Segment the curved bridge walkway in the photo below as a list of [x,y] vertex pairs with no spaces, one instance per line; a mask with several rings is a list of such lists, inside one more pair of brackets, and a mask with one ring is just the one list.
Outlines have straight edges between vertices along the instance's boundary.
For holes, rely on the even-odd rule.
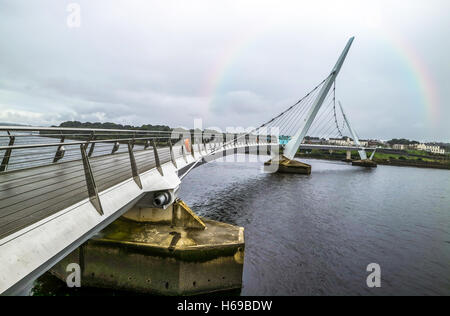
[[[9,169],[1,173],[0,182],[0,265],[2,269],[0,276],[0,293],[7,294],[16,293],[37,276],[45,271],[124,213],[147,192],[177,189],[183,177],[193,168],[213,159],[236,153],[266,153],[271,146],[278,146],[278,139],[274,145],[267,142],[267,137],[253,138],[227,134],[220,141],[211,139],[207,142],[191,144],[190,139],[185,139],[172,146],[167,135],[147,133],[140,131],[120,131],[120,135],[110,135],[108,139],[93,141],[64,141],[67,137],[80,138],[86,131],[66,129],[50,129],[29,131],[17,127],[19,134],[2,135],[8,139],[27,139],[16,145],[0,146],[0,153],[4,153],[4,160],[10,156]],[[110,130],[89,130],[88,136],[92,133],[104,137]]]

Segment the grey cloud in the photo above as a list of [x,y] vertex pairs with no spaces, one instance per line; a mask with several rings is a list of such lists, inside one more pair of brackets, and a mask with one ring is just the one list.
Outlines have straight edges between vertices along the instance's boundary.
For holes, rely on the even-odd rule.
[[[292,104],[327,76],[349,36],[356,35],[356,40],[337,82],[337,96],[344,104],[359,134],[363,137],[383,138],[404,137],[422,140],[450,140],[450,108],[445,104],[449,98],[448,63],[442,62],[450,52],[446,32],[450,27],[446,12],[450,9],[448,1],[409,1],[407,11],[404,4],[384,0],[365,2],[350,0],[344,4],[332,0],[309,3],[294,1],[196,1],[132,1],[80,0],[82,19],[81,29],[69,29],[66,25],[66,5],[71,1],[42,1],[1,0],[0,23],[0,120],[39,125],[57,124],[68,119],[110,121],[129,124],[167,124],[173,126],[192,126],[194,118],[203,118],[205,126],[256,126]],[[439,99],[439,115],[433,122],[426,117],[421,93],[411,79],[411,73],[400,52],[396,51],[389,37],[397,37],[410,45],[434,78]]]

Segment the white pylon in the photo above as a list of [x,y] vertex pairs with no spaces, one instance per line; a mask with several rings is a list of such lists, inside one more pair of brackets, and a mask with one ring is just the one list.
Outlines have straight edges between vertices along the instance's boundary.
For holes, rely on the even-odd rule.
[[361,148],[358,152],[360,156],[361,160],[367,160],[367,156],[365,151],[362,147],[359,141],[359,139],[356,133],[351,126],[348,119],[345,114],[341,103],[339,100],[339,105],[345,122],[349,130],[354,141],[354,144],[359,147]]
[[348,42],[337,62],[330,75],[323,85],[317,97],[307,115],[305,119],[305,124],[292,138],[286,145],[283,155],[287,158],[292,160],[297,152],[299,147],[303,141],[317,114],[324,101],[338,74],[343,64],[345,59],[355,37],[351,37]]

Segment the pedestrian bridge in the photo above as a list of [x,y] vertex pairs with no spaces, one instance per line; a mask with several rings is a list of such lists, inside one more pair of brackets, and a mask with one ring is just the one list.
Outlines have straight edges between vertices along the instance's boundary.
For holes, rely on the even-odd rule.
[[[201,143],[192,143],[190,138],[183,139],[173,146],[167,133],[123,130],[84,130],[52,128],[1,127],[8,130],[8,137],[21,144],[0,147],[4,150],[11,170],[0,175],[0,248],[1,258],[0,291],[8,293],[22,286],[44,271],[127,211],[146,192],[175,191],[186,174],[195,167],[219,157],[237,153],[267,154],[276,143],[271,144],[266,138],[239,137],[235,134],[222,136],[229,141],[210,139]],[[89,137],[87,141],[63,141],[69,137],[78,138]],[[92,137],[109,139],[92,141]],[[211,136],[202,132],[204,140]],[[170,203],[177,194],[172,194]],[[13,149],[17,155],[12,155]]]
[[[162,207],[173,204],[176,199],[178,188],[182,180],[193,168],[218,158],[238,153],[261,155],[271,155],[273,163],[279,161],[281,146],[283,161],[293,161],[295,155],[299,149],[357,150],[361,156],[361,161],[368,161],[364,148],[359,145],[357,135],[352,128],[341,106],[341,112],[336,111],[335,92],[333,85],[353,40],[351,39],[329,76],[298,102],[258,127],[242,133],[221,133],[211,130],[177,130],[163,131],[92,129],[4,126],[0,128],[0,183],[0,294],[16,294],[63,258],[129,210],[148,192],[153,192],[157,206]],[[343,136],[344,128],[355,140],[356,146],[316,145],[303,143],[306,135],[324,137]],[[280,146],[281,141],[289,138],[287,144]],[[285,168],[301,168],[287,164]],[[271,164],[266,168],[270,169],[278,164]]]

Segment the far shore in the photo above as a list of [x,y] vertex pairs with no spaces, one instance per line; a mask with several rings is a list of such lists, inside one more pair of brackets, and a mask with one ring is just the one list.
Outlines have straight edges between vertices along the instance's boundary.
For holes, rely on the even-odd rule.
[[[433,163],[427,162],[412,161],[404,160],[394,160],[374,159],[375,162],[380,165],[396,166],[405,167],[428,168],[437,169],[450,170],[450,164]],[[344,157],[335,157],[331,156],[327,157],[324,155],[317,156],[315,155],[307,154],[299,153],[301,154],[296,154],[295,158],[301,158],[312,159],[332,161],[344,161]]]

